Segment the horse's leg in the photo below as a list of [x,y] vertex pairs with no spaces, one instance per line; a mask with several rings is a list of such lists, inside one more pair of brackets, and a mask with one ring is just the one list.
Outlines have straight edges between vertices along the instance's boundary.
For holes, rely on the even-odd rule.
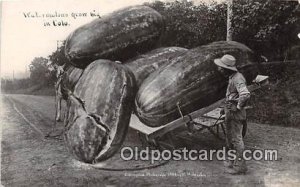
[[56,121],[61,121],[60,117],[61,115],[61,100],[62,100],[61,96],[57,95],[56,100]]

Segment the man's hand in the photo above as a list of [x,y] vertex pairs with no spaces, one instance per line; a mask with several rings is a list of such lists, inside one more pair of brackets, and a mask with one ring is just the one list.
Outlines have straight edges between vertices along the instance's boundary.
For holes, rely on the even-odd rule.
[[226,106],[225,107],[229,110],[234,112],[237,111],[237,102],[234,100],[229,101],[231,102],[226,103]]
[[239,106],[238,104],[236,108],[239,110],[241,110],[240,104]]
[[221,108],[220,113],[221,116],[225,114],[224,108]]

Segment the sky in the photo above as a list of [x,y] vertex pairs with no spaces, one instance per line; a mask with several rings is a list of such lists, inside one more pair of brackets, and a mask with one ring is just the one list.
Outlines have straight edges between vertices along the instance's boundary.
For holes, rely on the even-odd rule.
[[[21,78],[29,76],[29,65],[35,57],[43,57],[47,58],[50,54],[56,50],[57,46],[57,41],[65,40],[70,33],[80,26],[97,18],[91,15],[91,12],[102,16],[118,9],[131,5],[142,4],[145,2],[152,2],[156,0],[153,0],[79,0],[11,0],[7,1],[2,1],[1,20],[1,78]],[[51,18],[47,17],[47,14],[67,14],[67,17],[62,18],[60,17]],[[69,23],[65,26],[59,25],[61,21]],[[80,13],[87,13],[87,16],[79,16]],[[209,0],[193,0],[197,2],[202,1],[211,1]],[[163,0],[166,1],[173,1],[171,0]],[[41,17],[34,17],[37,15]]]

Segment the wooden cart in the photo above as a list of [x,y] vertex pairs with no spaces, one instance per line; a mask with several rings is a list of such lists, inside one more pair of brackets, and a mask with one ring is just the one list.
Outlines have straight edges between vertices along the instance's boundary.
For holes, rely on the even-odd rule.
[[[181,117],[169,123],[159,127],[150,127],[140,122],[136,115],[132,115],[131,120],[130,127],[137,131],[143,144],[159,149],[175,149],[174,138],[175,138],[174,131],[176,129],[184,127],[189,133],[198,132],[203,130],[207,130],[218,139],[222,139],[220,135],[223,134],[225,135],[224,121],[224,117],[220,115],[220,111],[224,103],[225,99],[222,99],[204,108],[195,111],[188,114],[182,114],[180,107],[180,103],[177,103],[178,112],[180,113]],[[249,91],[252,92],[260,88],[268,83],[268,76],[264,76],[258,75],[254,81],[252,85],[248,86]],[[245,129],[243,130],[245,136],[246,130],[246,126],[244,125]]]

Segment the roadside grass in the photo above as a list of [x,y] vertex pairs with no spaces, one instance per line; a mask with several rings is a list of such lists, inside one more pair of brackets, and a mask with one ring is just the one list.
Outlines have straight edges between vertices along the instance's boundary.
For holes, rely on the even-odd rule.
[[300,128],[300,109],[299,111],[300,103],[300,62],[298,61],[294,63],[287,64],[281,72],[277,72],[276,75],[271,73],[270,75],[270,83],[269,85],[254,93],[253,93],[251,98],[250,103],[254,108],[248,111],[248,119],[253,122],[290,127]]
[[4,93],[17,94],[34,95],[38,95],[51,96],[55,96],[55,91],[54,86],[37,85],[34,85],[30,87],[25,89],[21,89],[13,90],[8,92],[4,92]]

